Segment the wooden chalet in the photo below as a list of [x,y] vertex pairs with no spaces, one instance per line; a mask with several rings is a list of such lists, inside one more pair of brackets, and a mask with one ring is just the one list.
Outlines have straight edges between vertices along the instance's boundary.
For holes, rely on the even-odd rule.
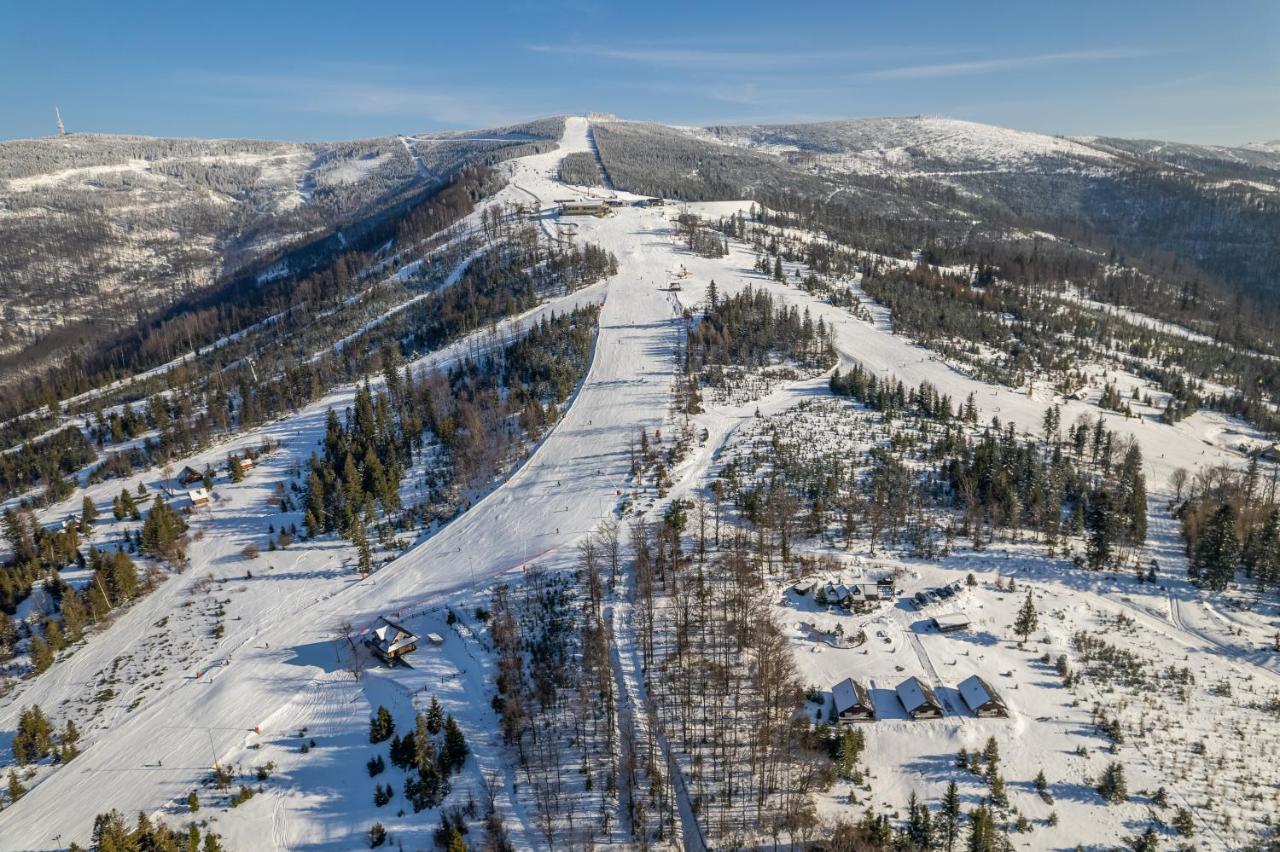
[[211,500],[210,492],[206,489],[202,487],[187,491],[187,495],[193,507],[202,507],[208,505]]
[[898,685],[895,691],[906,712],[913,720],[924,719],[939,719],[944,717],[945,713],[944,708],[931,687],[918,677],[912,676]]
[[178,484],[184,487],[198,482],[202,482],[204,478],[204,474],[196,470],[190,466],[184,466],[181,471],[177,474],[176,480]]
[[418,637],[403,626],[384,617],[380,617],[370,634],[365,640],[365,644],[381,659],[389,666],[393,666],[398,659],[417,649]]
[[874,706],[868,690],[861,684],[851,678],[847,678],[833,686],[832,691],[838,722],[845,724],[874,721],[876,717]]
[[976,674],[959,683],[958,689],[964,702],[977,717],[1005,717],[1009,715],[1008,708],[999,695],[984,679]]

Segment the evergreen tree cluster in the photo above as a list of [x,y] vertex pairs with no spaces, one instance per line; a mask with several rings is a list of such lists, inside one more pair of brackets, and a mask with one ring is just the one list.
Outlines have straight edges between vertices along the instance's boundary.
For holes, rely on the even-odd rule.
[[[209,830],[202,831],[201,826],[194,822],[189,822],[185,831],[172,829],[162,821],[154,821],[142,811],[131,828],[124,816],[115,810],[95,816],[89,852],[221,852],[225,849],[218,835]],[[73,842],[70,847],[70,852],[76,852],[82,848]]]
[[766,290],[748,287],[736,295],[725,297],[719,295],[713,281],[709,286],[702,320],[689,332],[686,347],[686,370],[697,374],[712,365],[735,365],[751,368],[767,367],[775,357],[793,361],[808,369],[827,369],[835,362],[835,356],[830,330],[821,317],[815,324],[808,311],[776,302]]
[[414,373],[401,369],[398,349],[388,347],[382,358],[385,387],[375,393],[367,381],[342,419],[332,409],[328,415],[322,454],[312,454],[304,504],[304,523],[310,536],[336,531],[357,546],[362,573],[373,569],[367,527],[380,517],[404,522],[399,489],[405,473],[432,440],[446,453],[446,472],[428,471],[429,505],[411,507],[406,514],[433,518],[453,493],[493,475],[523,437],[537,438],[544,427],[558,418],[559,409],[587,368],[598,310],[590,305],[566,314],[553,314],[532,325],[524,336],[476,361],[468,357],[447,372]]
[[70,487],[63,479],[96,460],[97,455],[92,445],[78,427],[69,426],[53,434],[35,441],[27,441],[14,451],[0,454],[0,500],[5,500],[34,488],[44,487],[46,501],[60,499],[70,492]]
[[[461,771],[470,752],[466,739],[452,714],[446,714],[434,696],[428,709],[415,715],[414,728],[402,736],[394,735],[394,724],[381,706],[371,723],[370,738],[390,733],[389,757],[392,764],[408,773],[404,785],[404,794],[416,813],[439,805],[449,793],[451,776]],[[390,801],[393,793],[389,785],[378,785],[374,802],[380,806]]]
[[1222,591],[1242,573],[1255,583],[1260,593],[1280,592],[1280,504],[1276,488],[1280,467],[1273,467],[1270,477],[1265,478],[1256,456],[1245,471],[1217,467],[1203,470],[1193,479],[1189,493],[1176,509],[1189,558],[1188,574],[1194,582],[1211,591]]
[[[918,552],[931,553],[942,534],[971,536],[979,547],[999,532],[1030,531],[1054,549],[1070,534],[1086,533],[1090,568],[1112,568],[1122,555],[1142,545],[1146,537],[1146,493],[1142,458],[1135,442],[1118,438],[1099,421],[1083,418],[1062,436],[1052,415],[1045,438],[1019,435],[1011,424],[979,427],[972,398],[954,412],[951,401],[927,384],[909,390],[900,382],[874,376],[857,366],[847,374],[835,373],[830,383],[835,393],[863,401],[872,413],[844,408],[834,410],[809,402],[765,425],[770,451],[755,450],[727,462],[720,474],[723,491],[752,525],[768,527],[786,539],[797,534],[834,536],[837,529],[846,540],[865,534],[876,542],[909,542]],[[840,430],[871,439],[868,449],[851,454],[846,448],[817,446],[789,420],[810,414],[842,420]],[[959,523],[938,527],[936,508],[959,511]]]

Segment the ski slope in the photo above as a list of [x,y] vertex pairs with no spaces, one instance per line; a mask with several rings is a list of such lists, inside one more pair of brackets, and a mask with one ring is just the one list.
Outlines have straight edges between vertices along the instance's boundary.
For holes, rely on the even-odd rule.
[[[284,734],[271,724],[282,713],[294,720],[332,712],[325,702],[308,704],[314,696],[340,692],[341,672],[332,645],[338,624],[366,625],[381,613],[433,606],[442,592],[466,586],[571,545],[611,510],[628,469],[627,446],[641,426],[652,429],[663,420],[670,386],[679,307],[662,291],[669,248],[659,234],[665,224],[660,213],[650,213],[639,226],[627,216],[584,223],[583,236],[616,252],[621,272],[609,281],[592,364],[573,405],[518,473],[447,527],[360,584],[342,564],[344,547],[321,540],[266,555],[251,568],[276,567],[251,581],[267,587],[238,596],[228,608],[228,633],[203,659],[157,680],[153,694],[133,712],[116,715],[106,727],[86,732],[82,754],[67,768],[50,773],[15,806],[0,812],[0,847],[7,849],[51,848],[57,836],[87,838],[94,814],[114,808],[128,814],[177,801],[209,772],[214,754],[223,763],[238,762],[252,743]],[[326,409],[346,405],[351,391],[334,392],[299,416],[264,429],[286,445],[273,471],[258,470],[242,485],[218,490],[235,492],[197,523],[206,534],[193,548],[193,568],[171,579],[71,657],[31,683],[5,708],[0,725],[11,731],[19,708],[36,702],[52,712],[87,689],[94,673],[137,644],[153,623],[178,609],[203,576],[243,574],[245,564],[234,557],[252,535],[263,534],[271,483],[282,476],[287,458],[305,458],[322,434]],[[586,121],[570,120],[559,151],[512,162],[511,184],[497,199],[524,188],[544,199],[556,194],[553,176],[564,152],[587,149]],[[291,848],[284,838],[324,839],[295,827],[276,836],[272,846],[256,836],[254,848]],[[212,677],[193,678],[195,669],[213,659],[231,660]],[[362,701],[345,720],[362,727],[369,710]],[[350,824],[326,841],[349,849]],[[216,462],[232,448],[224,445],[203,455]],[[291,815],[286,801],[278,818],[286,824],[306,814]],[[38,814],[62,813],[57,825]],[[263,435],[252,435],[242,443],[258,443]],[[115,481],[102,496],[121,487]],[[74,800],[74,810],[58,804]]]
[[[363,581],[356,580],[348,546],[327,536],[246,562],[238,554],[281,517],[272,504],[272,486],[309,455],[323,436],[326,410],[349,405],[355,388],[339,388],[298,415],[245,434],[187,460],[194,467],[220,463],[230,451],[271,438],[282,446],[242,483],[218,487],[219,501],[196,515],[191,569],[169,579],[70,657],[17,689],[0,710],[0,731],[12,731],[19,709],[37,702],[56,718],[73,703],[92,699],[104,672],[130,653],[149,665],[124,698],[107,700],[82,739],[82,754],[66,767],[44,773],[21,801],[0,812],[0,849],[46,849],[88,839],[94,814],[113,809],[184,819],[178,804],[218,762],[251,767],[260,755],[293,753],[303,728],[320,743],[312,761],[281,760],[279,780],[229,817],[214,813],[216,826],[234,849],[348,849],[362,846],[367,823],[392,816],[372,809],[362,761],[343,753],[362,741],[369,712],[395,688],[381,672],[355,681],[336,652],[343,623],[359,635],[380,613],[427,617],[453,594],[469,594],[504,573],[535,561],[557,562],[569,559],[577,542],[616,507],[629,473],[629,448],[640,432],[666,426],[681,312],[697,303],[712,278],[724,293],[757,286],[826,320],[845,367],[855,361],[912,385],[928,380],[958,403],[972,392],[982,413],[1036,432],[1049,401],[969,379],[900,335],[750,271],[754,257],[740,244],[725,258],[700,258],[675,244],[665,210],[623,207],[608,217],[580,219],[578,237],[615,253],[620,272],[607,281],[471,336],[420,360],[418,366],[442,366],[553,311],[603,299],[599,330],[589,371],[566,413],[521,467],[468,511]],[[1138,438],[1147,461],[1154,499],[1175,467],[1238,462],[1239,457],[1202,439],[1221,418],[1201,413],[1171,427],[1101,412],[1095,405],[1066,400],[1063,424],[1086,413]],[[567,194],[555,176],[566,153],[591,151],[588,121],[569,117],[558,151],[504,162],[510,184],[490,203],[537,203],[545,229],[550,200]],[[676,493],[696,488],[709,470],[716,449],[760,408],[767,414],[824,391],[821,378],[785,388],[759,403],[711,411],[703,420],[711,438],[681,470]],[[471,740],[494,727],[486,683],[460,656],[455,665],[464,673],[451,705]],[[498,806],[515,835],[533,844],[518,802],[504,789]],[[668,292],[668,271],[682,264],[691,272],[687,291]],[[210,639],[208,610],[225,606],[223,638]],[[88,490],[101,506],[123,484],[114,480]],[[617,678],[634,679],[631,649],[622,647]],[[1163,629],[1201,643],[1180,624],[1175,612]],[[427,846],[429,826],[420,834],[396,832],[400,840]],[[159,471],[126,482],[157,484]],[[703,212],[722,216],[721,203]]]

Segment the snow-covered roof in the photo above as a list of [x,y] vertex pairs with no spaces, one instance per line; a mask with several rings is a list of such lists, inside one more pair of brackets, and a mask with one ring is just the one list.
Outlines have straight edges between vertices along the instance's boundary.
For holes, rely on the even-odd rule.
[[380,617],[378,626],[372,631],[375,644],[387,653],[393,653],[416,643],[418,637],[406,628],[384,617]]
[[188,496],[192,503],[207,502],[210,498],[210,494],[207,489],[203,488],[192,489],[188,491]]
[[968,616],[957,612],[940,614],[932,619],[935,625],[940,629],[961,629],[969,626],[971,622]]
[[906,709],[912,713],[924,707],[934,707],[941,711],[941,705],[930,687],[917,677],[913,676],[900,683],[896,688],[896,693]]
[[999,696],[984,679],[977,675],[973,675],[958,684],[958,689],[967,706],[972,710],[976,712],[983,707],[993,703],[1003,710],[1007,708]]
[[832,690],[835,707],[838,714],[856,707],[865,707],[870,708],[871,704],[865,689],[850,678],[846,678],[833,686]]

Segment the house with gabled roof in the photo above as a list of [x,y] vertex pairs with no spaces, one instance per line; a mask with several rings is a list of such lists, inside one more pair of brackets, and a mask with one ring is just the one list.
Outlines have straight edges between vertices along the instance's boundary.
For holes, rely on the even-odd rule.
[[851,678],[846,678],[833,686],[832,693],[838,721],[842,723],[852,723],[874,721],[876,717],[874,706],[868,690],[861,684]]
[[417,649],[418,637],[405,627],[383,616],[379,618],[370,634],[365,640],[365,644],[381,659],[390,666],[394,666],[396,660]]
[[976,674],[959,683],[958,690],[965,703],[976,716],[983,717],[1007,717],[1009,714],[1007,706],[996,691],[982,678]]
[[932,719],[943,718],[945,714],[943,707],[932,688],[918,677],[913,676],[900,683],[896,688],[896,693],[905,710],[912,719]]

